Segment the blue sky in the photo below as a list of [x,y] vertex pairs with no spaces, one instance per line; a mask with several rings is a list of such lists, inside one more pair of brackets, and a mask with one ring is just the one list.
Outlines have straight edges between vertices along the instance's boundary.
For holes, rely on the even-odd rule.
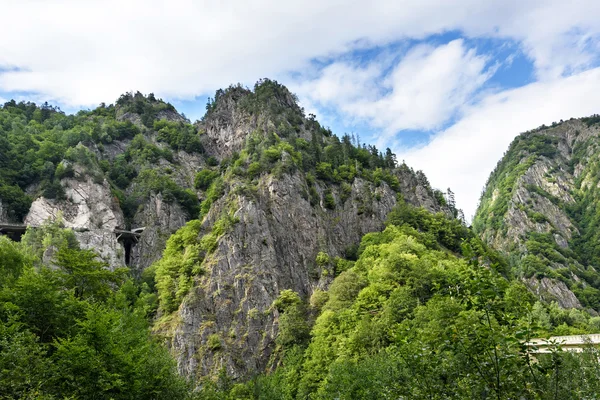
[[0,15],[12,15],[0,27],[0,99],[48,101],[69,112],[115,101],[122,92],[139,90],[166,99],[193,121],[203,116],[207,99],[215,90],[239,82],[249,87],[265,76],[282,82],[298,95],[303,107],[336,133],[359,133],[361,141],[391,148],[412,167],[423,170],[437,189],[452,188],[467,217],[474,213],[484,181],[517,133],[551,122],[600,112],[600,2],[593,0],[495,0],[484,2],[477,0],[373,0],[368,4],[355,0],[280,2],[268,0],[208,2],[185,0],[76,1],[72,0],[22,1],[0,0]]

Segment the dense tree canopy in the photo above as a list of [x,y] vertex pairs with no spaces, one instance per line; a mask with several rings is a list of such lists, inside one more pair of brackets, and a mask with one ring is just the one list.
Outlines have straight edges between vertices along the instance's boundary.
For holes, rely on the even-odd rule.
[[[10,399],[44,399],[73,398],[106,399],[170,399],[185,398],[187,391],[186,383],[177,375],[173,361],[168,352],[150,335],[148,318],[154,310],[155,295],[151,293],[147,285],[135,284],[122,269],[111,271],[90,250],[82,250],[67,239],[73,233],[56,226],[46,226],[39,232],[29,231],[22,243],[15,243],[4,237],[0,237],[0,267],[2,274],[0,282],[0,397]],[[44,261],[40,258],[51,247],[56,255],[52,260]]]

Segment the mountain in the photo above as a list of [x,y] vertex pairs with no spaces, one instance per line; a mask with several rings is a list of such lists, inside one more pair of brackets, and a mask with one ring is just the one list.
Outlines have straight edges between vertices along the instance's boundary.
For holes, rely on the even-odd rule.
[[600,165],[600,154],[598,150],[600,142],[600,116],[562,121],[521,134],[514,140],[490,177],[483,192],[478,210],[473,222],[473,228],[488,244],[506,255],[515,274],[536,294],[547,302],[556,301],[564,308],[584,308],[593,313],[600,311],[600,261],[598,204],[600,200],[598,169]]
[[[30,227],[41,226],[47,220],[60,220],[63,226],[72,229],[82,248],[95,250],[113,269],[127,264],[136,276],[156,274],[156,286],[160,302],[155,331],[166,339],[177,356],[180,371],[188,376],[216,374],[224,367],[233,376],[245,376],[264,369],[274,347],[279,313],[270,306],[283,289],[292,289],[306,300],[317,290],[326,289],[343,264],[341,257],[353,258],[363,234],[383,229],[385,219],[399,199],[428,210],[456,213],[452,206],[448,206],[442,193],[431,188],[426,177],[403,164],[397,167],[392,151],[381,152],[347,135],[340,139],[318,123],[313,115],[305,116],[294,95],[276,81],[262,80],[251,91],[238,85],[217,92],[207,105],[206,117],[192,125],[170,105],[150,95],[126,93],[113,104],[67,116],[52,106],[9,102],[0,111],[2,151],[0,158],[0,222],[24,223]],[[128,241],[114,231],[142,230],[141,234]]]
[[344,258],[353,259],[363,234],[383,229],[386,217],[400,197],[410,203],[430,210],[451,212],[440,193],[432,190],[424,175],[403,165],[396,168],[393,153],[380,154],[373,146],[358,145],[348,136],[339,138],[323,127],[311,116],[306,117],[297,105],[295,97],[284,87],[273,81],[266,80],[258,83],[252,91],[239,87],[217,92],[203,120],[197,124],[206,153],[220,161],[220,171],[203,184],[202,218],[192,222],[170,239],[163,258],[156,266],[157,285],[161,304],[156,329],[169,340],[176,354],[181,371],[188,376],[215,375],[224,368],[233,377],[250,376],[265,369],[272,357],[278,330],[279,311],[271,306],[282,290],[291,290],[307,301],[316,290],[324,290],[344,267]]
[[591,348],[578,355],[558,351],[533,356],[523,343],[535,337],[599,332],[596,239],[597,142],[599,117],[563,122],[518,136],[490,178],[472,229],[466,226],[449,190],[446,194],[432,188],[424,174],[398,162],[390,150],[381,151],[350,135],[337,136],[299,106],[296,97],[280,84],[264,78],[250,90],[239,85],[220,90],[208,102],[204,119],[191,123],[172,106],[151,94],[125,93],[114,103],[68,116],[53,106],[10,101],[0,108],[0,225],[21,243],[0,236],[0,398],[198,399],[515,398],[592,398],[598,391],[597,352]]

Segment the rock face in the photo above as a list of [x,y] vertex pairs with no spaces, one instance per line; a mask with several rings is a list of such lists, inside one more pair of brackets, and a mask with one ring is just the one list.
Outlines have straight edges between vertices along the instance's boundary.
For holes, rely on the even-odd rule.
[[241,108],[239,102],[250,94],[249,90],[239,87],[232,90],[228,90],[226,95],[219,96],[215,101],[214,109],[210,111],[210,116],[199,124],[198,129],[203,133],[203,144],[208,153],[215,156],[220,159],[224,157],[231,156],[233,152],[241,150],[247,137],[251,132],[252,127],[250,115]]
[[579,120],[571,120],[525,133],[517,137],[489,179],[473,224],[474,228],[485,241],[508,256],[515,270],[536,295],[547,301],[556,301],[565,308],[577,308],[600,309],[598,286],[599,269],[597,254],[585,244],[594,241],[594,233],[597,229],[597,221],[592,217],[596,204],[600,199],[597,189],[598,181],[596,170],[600,154],[598,150],[600,129],[593,117]]
[[[265,370],[273,353],[278,329],[278,312],[271,307],[283,289],[291,289],[307,301],[316,289],[326,289],[335,274],[334,262],[318,266],[316,259],[319,252],[326,253],[331,260],[352,253],[365,233],[382,230],[387,215],[396,203],[399,192],[408,203],[438,212],[443,209],[424,176],[403,165],[389,172],[399,181],[395,191],[385,182],[356,177],[349,179],[342,184],[326,178],[308,178],[314,165],[306,167],[299,161],[292,161],[294,148],[281,143],[302,143],[305,147],[317,143],[326,148],[331,133],[321,128],[316,121],[304,118],[291,93],[268,83],[252,92],[236,86],[218,94],[204,120],[197,125],[207,154],[221,161],[240,153],[236,162],[224,173],[225,187],[223,196],[214,202],[202,221],[202,231],[199,238],[209,234],[223,217],[234,221],[227,231],[219,235],[214,251],[202,256],[202,273],[193,277],[193,284],[176,311],[169,315],[161,315],[156,328],[169,342],[181,373],[191,377],[216,376],[224,367],[230,377],[246,377]],[[269,140],[275,161],[256,178],[248,179],[249,164],[269,164],[264,158],[267,151],[253,154],[250,146],[262,145]],[[148,219],[155,219],[158,215],[159,202],[148,208]],[[193,245],[184,252],[200,252]],[[274,150],[278,146],[287,150]]]
[[[333,277],[333,269],[316,265],[317,252],[326,252],[331,258],[343,257],[349,247],[357,244],[365,233],[382,230],[386,216],[396,203],[396,193],[385,184],[378,187],[361,179],[355,179],[348,197],[343,203],[336,192],[337,206],[333,211],[320,206],[314,207],[301,195],[309,189],[301,172],[276,178],[272,175],[265,175],[260,180],[256,195],[251,197],[242,195],[227,196],[214,205],[203,223],[208,227],[230,208],[238,222],[219,240],[217,250],[204,261],[208,271],[197,283],[180,307],[175,328],[169,333],[172,347],[177,357],[180,371],[187,376],[202,376],[215,374],[224,366],[232,377],[246,376],[265,369],[273,350],[277,329],[278,313],[270,306],[283,289],[292,289],[307,300],[315,289],[325,289]],[[407,184],[406,198],[414,200],[416,205],[438,210],[440,206],[433,197],[427,197],[428,190],[420,186],[411,187]],[[317,190],[323,192],[327,186],[319,186]],[[213,345],[216,337],[220,343],[219,347]]]
[[76,166],[75,172],[79,178],[66,178],[61,181],[65,194],[65,200],[47,199],[41,196],[34,201],[25,219],[25,224],[33,227],[41,225],[48,220],[53,221],[60,217],[66,227],[74,229],[77,238],[83,248],[94,250],[103,259],[113,267],[125,265],[124,251],[122,245],[118,243],[117,239],[114,233],[114,228],[124,226],[124,218],[118,204],[113,197],[106,179],[99,183],[86,173],[83,168]]
[[136,273],[140,273],[161,257],[165,244],[170,235],[185,224],[188,217],[178,204],[164,202],[162,194],[153,194],[150,198],[135,215],[133,225],[137,227],[143,227],[145,228],[137,244],[131,248],[131,258],[130,265],[135,269]]
[[544,301],[549,302],[554,301],[558,301],[559,305],[564,308],[581,308],[581,305],[579,301],[573,293],[564,282],[550,279],[546,277],[539,279],[533,277],[525,280],[527,286],[531,289],[533,293],[540,297]]

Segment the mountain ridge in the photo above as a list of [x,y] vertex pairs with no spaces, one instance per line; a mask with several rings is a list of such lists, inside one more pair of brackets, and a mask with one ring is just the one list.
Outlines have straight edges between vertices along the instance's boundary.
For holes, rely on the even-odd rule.
[[597,116],[565,121],[522,134],[515,139],[487,183],[473,226],[486,242],[507,254],[518,275],[527,280],[529,288],[548,301],[555,300],[565,307],[587,307],[598,310],[596,277],[598,264],[589,257],[596,256],[581,248],[581,238],[594,229],[596,222],[585,218],[585,214],[593,213],[591,200],[595,195],[594,166],[596,162],[599,130]]

